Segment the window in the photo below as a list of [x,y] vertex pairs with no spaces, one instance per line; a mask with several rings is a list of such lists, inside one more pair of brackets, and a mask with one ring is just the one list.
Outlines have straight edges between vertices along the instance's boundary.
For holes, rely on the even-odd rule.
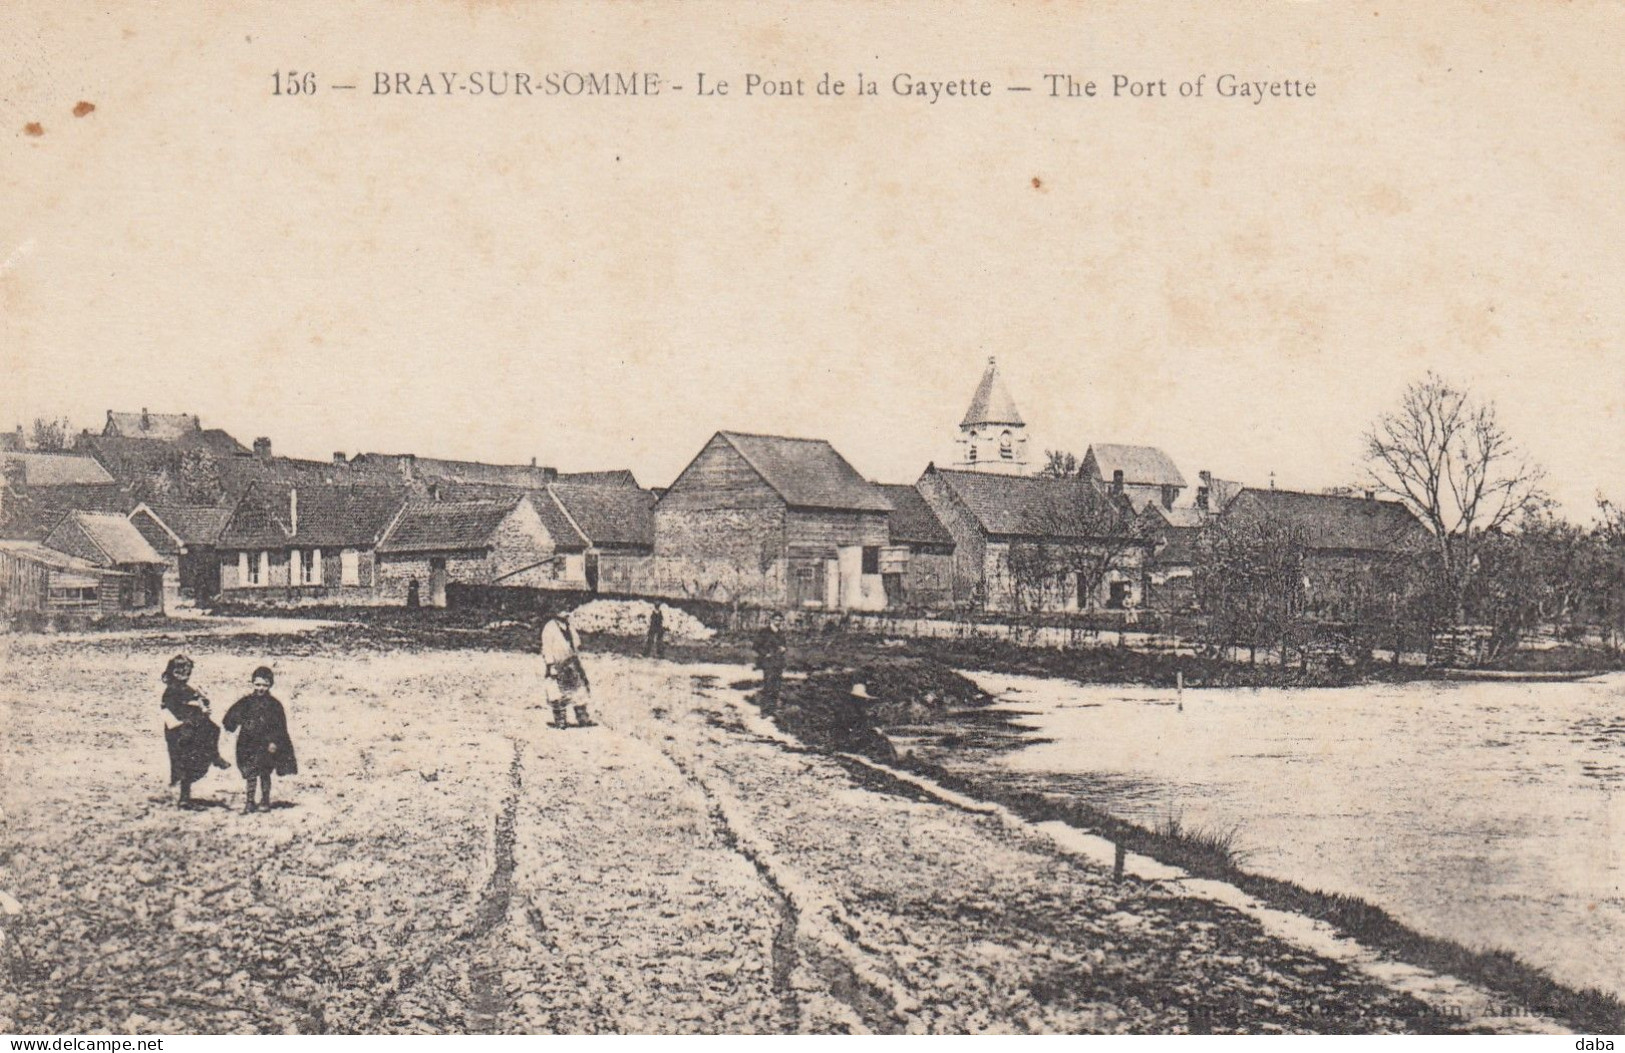
[[1122,581],[1112,581],[1109,587],[1109,596],[1107,606],[1111,609],[1125,609],[1129,596],[1129,583]]
[[239,558],[239,575],[244,585],[251,586],[261,586],[265,584],[268,577],[269,563],[269,553],[263,552],[257,554],[246,552],[242,552]]
[[353,549],[343,549],[340,553],[341,575],[341,585],[348,586],[356,586],[360,585],[359,564],[359,553]]
[[95,603],[98,597],[96,587],[53,587],[49,589],[49,598],[53,601],[61,603]]
[[999,450],[1001,459],[1006,460],[1013,460],[1013,439],[1010,430],[1005,430],[1001,435],[1000,439]]
[[865,575],[880,574],[880,548],[875,546],[864,546],[862,552],[861,573]]

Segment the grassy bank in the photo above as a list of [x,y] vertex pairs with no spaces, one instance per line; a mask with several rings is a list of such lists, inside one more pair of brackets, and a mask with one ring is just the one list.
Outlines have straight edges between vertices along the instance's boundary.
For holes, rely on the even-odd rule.
[[[1032,822],[1059,821],[1200,877],[1226,881],[1272,907],[1323,920],[1345,936],[1414,965],[1458,977],[1502,997],[1506,1005],[1559,1020],[1580,1031],[1598,1033],[1625,1032],[1625,1005],[1618,997],[1596,989],[1575,990],[1508,952],[1473,950],[1452,941],[1425,935],[1399,922],[1381,908],[1356,897],[1306,889],[1290,882],[1249,873],[1235,847],[1233,831],[1186,827],[1174,816],[1153,829],[1125,822],[1061,791],[1035,791],[966,776],[913,754],[899,755],[883,733],[883,729],[945,722],[957,710],[956,724],[966,723],[964,710],[987,706],[991,699],[938,661],[889,654],[840,668],[815,671],[802,681],[786,685],[784,704],[773,717],[784,729],[821,748],[856,752],[926,777],[953,791],[997,803]],[[1002,723],[1002,714],[972,715],[968,723],[988,728]],[[851,686],[862,683],[873,701],[854,700]]]

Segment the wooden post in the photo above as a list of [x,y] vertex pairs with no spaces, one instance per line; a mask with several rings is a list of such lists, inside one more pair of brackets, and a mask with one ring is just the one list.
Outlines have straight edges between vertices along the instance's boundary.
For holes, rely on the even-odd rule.
[[1121,882],[1123,878],[1126,858],[1126,851],[1124,846],[1121,842],[1115,843],[1115,855],[1113,873],[1113,880],[1116,882]]

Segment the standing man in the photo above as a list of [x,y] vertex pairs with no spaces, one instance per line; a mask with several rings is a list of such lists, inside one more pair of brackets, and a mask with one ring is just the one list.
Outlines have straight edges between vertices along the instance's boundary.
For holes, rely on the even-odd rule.
[[567,709],[573,702],[577,726],[588,727],[595,725],[588,714],[587,701],[589,686],[579,655],[579,638],[569,623],[569,612],[559,612],[550,616],[542,629],[540,642],[545,674],[544,690],[553,715],[553,727],[563,729],[570,726],[566,716]]
[[654,606],[649,617],[644,653],[646,657],[663,658],[664,648],[664,637],[665,631],[663,613],[663,605],[657,602]]
[[778,707],[781,684],[787,657],[787,648],[784,630],[784,618],[782,613],[774,612],[769,619],[767,626],[758,632],[755,642],[757,665],[762,670],[763,680],[758,702],[764,713],[775,711]]

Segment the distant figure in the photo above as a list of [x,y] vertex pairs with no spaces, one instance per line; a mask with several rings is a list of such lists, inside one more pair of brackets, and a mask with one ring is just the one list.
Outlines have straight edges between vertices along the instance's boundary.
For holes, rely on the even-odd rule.
[[246,782],[245,814],[256,812],[255,785],[258,781],[260,793],[259,809],[270,810],[272,773],[285,776],[296,774],[298,770],[293,746],[287,729],[285,712],[281,702],[269,693],[274,680],[272,670],[263,666],[255,670],[251,679],[253,691],[236,702],[227,712],[222,723],[226,731],[239,731],[236,746],[236,762]]
[[408,608],[415,609],[420,607],[420,594],[418,581],[414,578],[409,580],[406,598],[406,605]]
[[663,658],[665,629],[663,614],[663,605],[656,603],[649,618],[644,650],[645,657]]
[[771,616],[766,627],[759,631],[755,640],[757,663],[763,675],[762,687],[758,697],[758,703],[763,712],[771,712],[778,707],[782,680],[787,656],[787,647],[784,630],[784,616],[776,611]]
[[587,700],[590,689],[579,655],[579,638],[569,623],[569,612],[552,614],[542,628],[540,645],[544,662],[545,694],[553,715],[553,727],[561,729],[568,729],[567,709],[573,704],[577,727],[595,726],[588,713]]
[[192,808],[191,786],[213,767],[226,768],[228,763],[218,754],[220,729],[210,718],[208,699],[188,683],[194,667],[192,660],[183,654],[177,654],[168,663],[162,677],[165,684],[161,705],[164,716],[164,733],[170,761],[170,784],[179,786],[178,808]]

